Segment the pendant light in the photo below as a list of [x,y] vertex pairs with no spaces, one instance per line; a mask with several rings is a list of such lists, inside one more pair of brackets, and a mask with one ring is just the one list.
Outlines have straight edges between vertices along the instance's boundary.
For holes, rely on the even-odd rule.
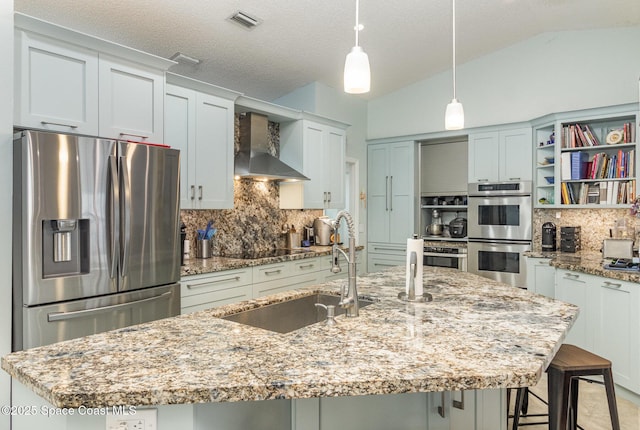
[[370,70],[368,56],[358,44],[358,34],[360,30],[359,19],[359,0],[356,0],[356,14],[355,37],[355,45],[346,57],[344,69],[344,91],[353,94],[360,94],[370,92]]
[[464,128],[464,112],[462,104],[456,99],[456,63],[455,59],[456,45],[455,38],[456,34],[455,17],[455,0],[452,0],[453,8],[453,20],[452,18],[453,26],[453,80],[453,100],[446,106],[445,121],[445,130],[458,130]]

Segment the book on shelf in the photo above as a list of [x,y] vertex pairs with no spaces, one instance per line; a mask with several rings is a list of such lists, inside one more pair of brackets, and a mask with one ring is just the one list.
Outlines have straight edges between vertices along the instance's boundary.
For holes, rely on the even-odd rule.
[[570,180],[571,178],[571,153],[567,152],[565,152],[561,154],[561,180]]
[[591,204],[608,205],[630,204],[634,199],[636,188],[635,180],[623,181],[614,180],[591,183],[585,182],[561,182],[561,204],[566,205],[578,204],[583,205]]
[[588,153],[580,151],[570,153],[571,157],[570,165],[571,167],[571,175],[570,179],[575,180],[583,179],[587,178],[587,168],[589,157]]

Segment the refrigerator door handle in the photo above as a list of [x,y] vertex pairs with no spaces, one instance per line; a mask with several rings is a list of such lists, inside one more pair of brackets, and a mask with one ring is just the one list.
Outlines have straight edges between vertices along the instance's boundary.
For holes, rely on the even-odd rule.
[[63,321],[78,318],[86,317],[92,315],[120,310],[130,307],[138,307],[140,304],[164,299],[168,299],[172,294],[171,290],[157,296],[120,304],[106,306],[95,308],[76,311],[64,312],[53,312],[48,314],[47,317],[48,322]]
[[119,182],[117,170],[116,157],[110,154],[109,159],[109,168],[111,184],[110,191],[109,229],[110,252],[109,273],[110,278],[113,279],[116,277],[118,257],[119,252],[118,245],[119,230],[116,221],[120,209],[119,204]]
[[132,222],[131,205],[131,186],[128,167],[127,168],[126,157],[120,157],[120,174],[123,181],[123,188],[122,193],[123,207],[121,212],[122,216],[121,220],[122,230],[122,246],[123,250],[121,256],[121,277],[125,277],[128,273],[130,254],[130,246]]

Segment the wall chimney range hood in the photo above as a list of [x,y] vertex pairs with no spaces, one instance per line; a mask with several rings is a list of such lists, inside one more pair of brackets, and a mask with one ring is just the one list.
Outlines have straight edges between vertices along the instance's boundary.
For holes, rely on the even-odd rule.
[[268,144],[268,119],[266,115],[250,112],[240,117],[239,124],[240,143],[239,150],[235,157],[235,173],[236,177],[259,180],[284,181],[290,182],[310,179],[269,153]]

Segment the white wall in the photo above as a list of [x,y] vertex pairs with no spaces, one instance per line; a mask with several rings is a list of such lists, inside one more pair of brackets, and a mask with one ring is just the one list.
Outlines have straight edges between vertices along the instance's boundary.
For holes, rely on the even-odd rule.
[[[11,234],[12,169],[12,137],[13,115],[13,59],[13,1],[0,0],[0,57],[5,61],[0,62],[0,185],[0,215],[0,289],[2,300],[0,300],[0,355],[4,355],[10,352],[11,346],[11,260]],[[10,378],[3,370],[0,374],[0,405],[10,405]],[[0,429],[9,429],[10,423],[8,415],[0,415]]]
[[[629,28],[545,33],[499,51],[457,66],[457,97],[463,104],[465,111],[465,128],[530,120],[551,113],[634,102],[638,102],[638,78],[640,74],[640,57],[637,53],[640,39],[640,27]],[[370,101],[368,108],[368,139],[443,131],[445,107],[452,97],[451,70]]]

